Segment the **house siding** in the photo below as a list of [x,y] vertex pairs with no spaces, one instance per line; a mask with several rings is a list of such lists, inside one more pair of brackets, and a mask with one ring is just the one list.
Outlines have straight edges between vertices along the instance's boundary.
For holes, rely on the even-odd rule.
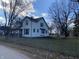
[[[41,21],[35,22],[34,22],[30,20],[27,18],[26,18],[24,22],[23,20],[23,26],[21,27],[22,31],[22,37],[42,37],[49,36],[48,28],[45,23],[43,19],[39,20]],[[25,35],[24,33],[24,29],[29,29],[29,35]],[[41,29],[45,29],[47,32],[46,34],[46,32],[43,34],[41,33]],[[40,27],[40,23],[43,23],[45,25],[42,27]],[[28,20],[28,25],[26,25],[26,20]],[[35,28],[35,32],[33,31]],[[39,32],[36,31],[39,30]]]

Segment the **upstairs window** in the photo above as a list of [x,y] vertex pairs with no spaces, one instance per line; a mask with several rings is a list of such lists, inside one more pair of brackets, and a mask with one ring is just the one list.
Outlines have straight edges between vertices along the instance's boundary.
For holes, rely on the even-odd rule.
[[45,25],[42,23],[40,23],[40,27],[43,27]]
[[28,25],[28,20],[26,20],[26,25]]

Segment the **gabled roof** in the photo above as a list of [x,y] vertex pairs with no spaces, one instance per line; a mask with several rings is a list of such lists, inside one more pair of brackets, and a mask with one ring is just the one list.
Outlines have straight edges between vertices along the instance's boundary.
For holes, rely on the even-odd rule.
[[36,18],[27,16],[25,17],[24,18],[21,22],[22,22],[27,18],[33,22],[40,22],[38,21],[43,20],[48,28],[49,28],[49,27],[44,18],[42,17]]
[[22,21],[23,21],[27,18],[33,22],[37,22],[41,20],[40,18],[35,18],[27,16],[25,17],[24,17]]
[[47,23],[43,17],[41,17],[45,23],[49,30],[49,27]]

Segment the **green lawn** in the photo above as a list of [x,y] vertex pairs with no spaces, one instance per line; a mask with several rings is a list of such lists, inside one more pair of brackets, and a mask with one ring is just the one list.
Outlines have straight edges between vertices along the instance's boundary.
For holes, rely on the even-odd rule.
[[[75,56],[79,56],[79,40],[74,39],[72,40],[67,39],[69,40],[52,40],[54,39],[50,40],[38,40],[34,39],[36,40],[32,39],[34,40],[27,40],[27,42],[25,42],[27,45],[27,43],[31,45],[34,47],[48,49],[56,52],[65,53],[63,54],[67,55],[65,54]],[[29,42],[30,43],[28,43],[28,42]]]
[[[65,55],[78,56],[79,56],[79,39],[78,41],[79,38],[75,38],[69,39],[70,38],[64,39],[59,39],[61,40],[54,38],[50,39],[46,39],[46,41],[43,37],[43,39],[30,39],[22,38],[24,39],[20,39],[16,40],[17,39],[11,39],[13,40],[8,42],[12,42],[17,44],[31,46],[36,48],[40,48],[47,49],[50,51],[51,50],[57,52],[64,53]],[[7,41],[8,41],[8,40],[7,39]]]

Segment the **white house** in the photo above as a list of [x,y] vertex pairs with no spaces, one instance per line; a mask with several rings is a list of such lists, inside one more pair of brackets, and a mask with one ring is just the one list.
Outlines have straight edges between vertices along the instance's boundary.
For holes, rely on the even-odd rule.
[[24,20],[22,20],[21,33],[22,37],[45,37],[49,36],[49,28],[46,22],[43,17],[37,18],[30,17],[26,16]]

